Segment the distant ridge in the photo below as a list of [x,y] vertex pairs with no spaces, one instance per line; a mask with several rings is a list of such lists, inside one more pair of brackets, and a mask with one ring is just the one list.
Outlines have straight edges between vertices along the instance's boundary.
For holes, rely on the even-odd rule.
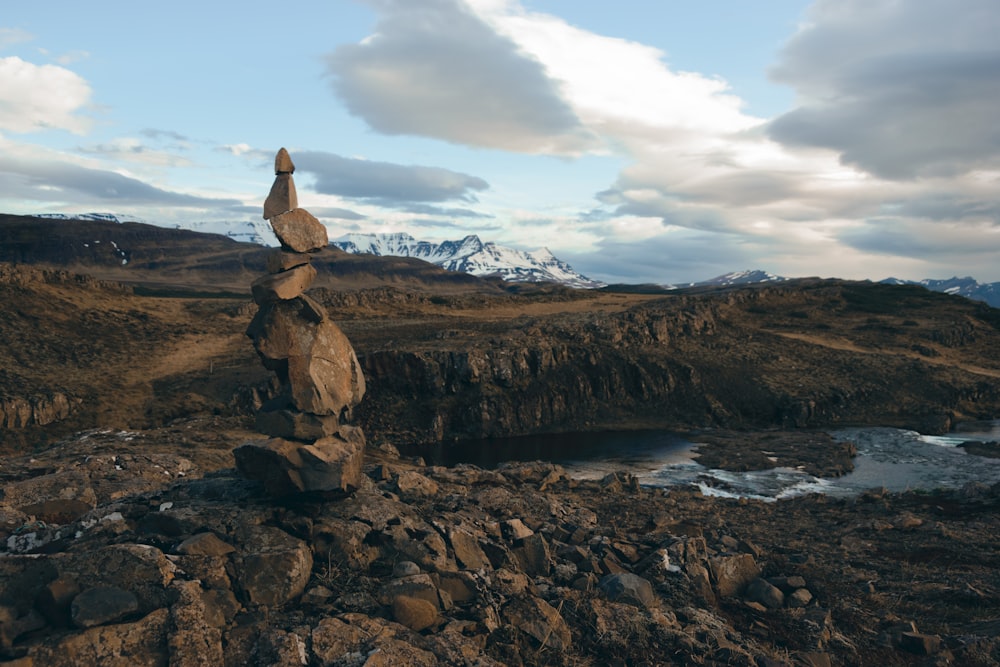
[[34,214],[29,217],[35,217],[56,220],[79,220],[109,222],[117,223],[132,222],[146,222],[138,217],[109,213],[90,212],[75,214],[51,213]]
[[[890,277],[879,282],[883,284],[900,285],[918,285],[930,290],[964,297],[973,300],[984,302],[995,308],[1000,308],[1000,282],[990,283],[980,283],[971,277],[954,277],[942,280],[928,279],[913,281]],[[666,289],[678,289],[704,287],[719,287],[788,281],[790,278],[775,275],[762,270],[746,270],[724,274],[705,281],[667,285]]]
[[960,278],[956,276],[948,279],[939,280],[935,279],[926,279],[919,281],[909,281],[891,277],[879,282],[884,284],[909,285],[919,285],[931,290],[965,297],[974,300],[985,302],[995,308],[1000,308],[1000,282],[988,283],[980,283],[971,277]]
[[[608,285],[578,273],[568,264],[554,257],[547,249],[531,252],[520,251],[481,240],[474,234],[460,240],[437,243],[416,240],[407,233],[390,234],[349,234],[333,241],[331,245],[353,254],[366,254],[422,259],[447,270],[467,273],[478,277],[497,276],[509,282],[553,282],[573,287],[600,288]],[[277,246],[277,241],[266,220],[197,222],[169,225],[146,222],[134,216],[113,213],[89,212],[78,214],[46,213],[23,216],[0,215],[10,218],[36,218],[64,221],[75,220],[116,224],[137,223],[167,229],[185,230],[224,236],[236,241],[263,246]],[[1000,308],[1000,282],[981,283],[969,276],[960,278],[956,276],[946,279],[905,280],[891,277],[877,282],[885,284],[921,286],[929,290],[960,296]],[[613,285],[616,291],[651,293],[689,288],[722,287],[788,281],[792,278],[775,275],[759,269],[730,272],[704,281],[677,284]],[[113,244],[116,262],[125,265],[130,261],[127,251]]]
[[406,233],[386,234],[349,234],[334,240],[331,244],[349,253],[382,256],[412,257],[426,261],[448,270],[462,272],[482,277],[495,276],[511,282],[552,282],[576,288],[602,288],[605,284],[591,279],[578,273],[568,264],[556,258],[546,249],[530,252],[522,251],[488,242],[483,242],[477,235],[469,235],[460,240],[437,243],[418,240]]
[[696,282],[675,284],[664,286],[670,289],[677,289],[695,287],[719,287],[754,284],[769,282],[780,282],[790,280],[789,278],[774,275],[762,270],[746,270],[727,273],[704,281]]
[[52,213],[34,214],[29,217],[34,217],[53,220],[78,220],[104,222],[123,224],[129,222],[143,223],[165,228],[182,229],[204,233],[223,235],[238,241],[267,246],[277,246],[278,242],[266,220],[228,221],[207,221],[191,222],[184,224],[167,225],[147,222],[139,217],[113,213],[90,212],[77,214]]

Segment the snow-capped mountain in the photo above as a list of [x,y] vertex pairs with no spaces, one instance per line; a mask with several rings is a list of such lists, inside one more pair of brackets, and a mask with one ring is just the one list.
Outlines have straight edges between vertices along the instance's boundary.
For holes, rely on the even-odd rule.
[[[173,228],[227,236],[237,241],[275,247],[279,244],[267,220],[260,220],[228,221],[198,221],[172,225]],[[96,213],[92,212],[77,214],[47,213],[33,215],[39,218],[63,220],[83,220],[118,223],[133,222],[145,223],[146,221],[135,216],[112,213]],[[169,227],[165,224],[150,223],[162,227]]]
[[175,226],[176,228],[199,232],[224,235],[238,241],[273,247],[280,245],[268,221],[260,218],[260,220],[191,222]]
[[469,273],[478,276],[499,276],[505,281],[528,282],[555,282],[577,288],[599,288],[605,284],[590,279],[574,271],[571,266],[555,257],[546,249],[530,252],[522,251],[488,242],[483,242],[477,235],[470,235],[460,240],[437,243],[417,240],[405,233],[387,234],[349,234],[334,240],[331,244],[349,253],[414,257],[437,265],[449,270]]
[[666,286],[671,289],[676,289],[692,287],[722,287],[726,286],[754,284],[768,282],[779,282],[789,280],[788,278],[774,275],[762,270],[746,270],[727,273],[708,280],[697,282],[677,284]]
[[1000,308],[1000,282],[990,283],[980,283],[971,277],[958,278],[958,276],[943,280],[929,279],[918,281],[910,281],[890,277],[881,281],[883,283],[901,285],[905,284],[920,285],[930,290],[962,296],[974,300],[982,301],[996,308]]
[[111,213],[88,212],[90,213],[71,214],[55,213],[50,213],[34,214],[33,217],[60,220],[82,220],[106,222],[120,223],[127,222],[146,222],[136,216],[127,216]]

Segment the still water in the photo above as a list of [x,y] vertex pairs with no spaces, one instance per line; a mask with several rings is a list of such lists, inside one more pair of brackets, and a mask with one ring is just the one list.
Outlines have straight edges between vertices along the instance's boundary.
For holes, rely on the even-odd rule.
[[694,484],[707,495],[756,498],[770,500],[811,493],[848,496],[878,487],[893,491],[960,488],[970,482],[990,484],[1000,483],[1000,459],[986,458],[967,453],[957,445],[966,441],[1000,441],[999,421],[986,424],[979,430],[957,432],[944,436],[931,436],[893,428],[846,428],[828,432],[836,439],[854,442],[858,451],[853,472],[840,478],[820,479],[796,469],[786,468],[738,473],[706,468],[695,462],[695,444],[676,434],[660,431],[616,432],[553,435],[487,440],[439,449],[427,455],[430,462],[447,465],[465,461],[489,469],[506,460],[546,460],[561,464],[571,476],[578,478],[600,478],[610,472],[624,470],[636,476],[643,485],[665,487]]

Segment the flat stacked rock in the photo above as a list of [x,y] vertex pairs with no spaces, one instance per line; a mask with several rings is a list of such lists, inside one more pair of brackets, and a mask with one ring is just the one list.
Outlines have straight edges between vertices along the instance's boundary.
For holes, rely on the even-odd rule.
[[238,469],[247,477],[263,482],[269,494],[278,495],[308,491],[348,491],[358,485],[366,438],[360,428],[348,425],[353,408],[365,394],[365,381],[352,345],[322,306],[304,293],[317,277],[309,255],[328,246],[327,229],[305,209],[299,208],[292,174],[295,168],[287,151],[282,147],[275,158],[275,181],[264,204],[264,213],[281,245],[268,257],[267,274],[252,282],[252,296],[259,309],[246,331],[266,368],[275,372],[281,384],[281,393],[263,406],[256,420],[257,429],[272,439],[244,444],[234,451]]

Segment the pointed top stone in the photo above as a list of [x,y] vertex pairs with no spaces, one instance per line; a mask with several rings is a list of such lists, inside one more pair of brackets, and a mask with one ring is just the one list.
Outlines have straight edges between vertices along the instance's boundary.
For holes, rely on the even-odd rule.
[[276,155],[275,162],[275,174],[289,173],[288,174],[294,173],[295,167],[287,150],[283,147],[279,149]]

